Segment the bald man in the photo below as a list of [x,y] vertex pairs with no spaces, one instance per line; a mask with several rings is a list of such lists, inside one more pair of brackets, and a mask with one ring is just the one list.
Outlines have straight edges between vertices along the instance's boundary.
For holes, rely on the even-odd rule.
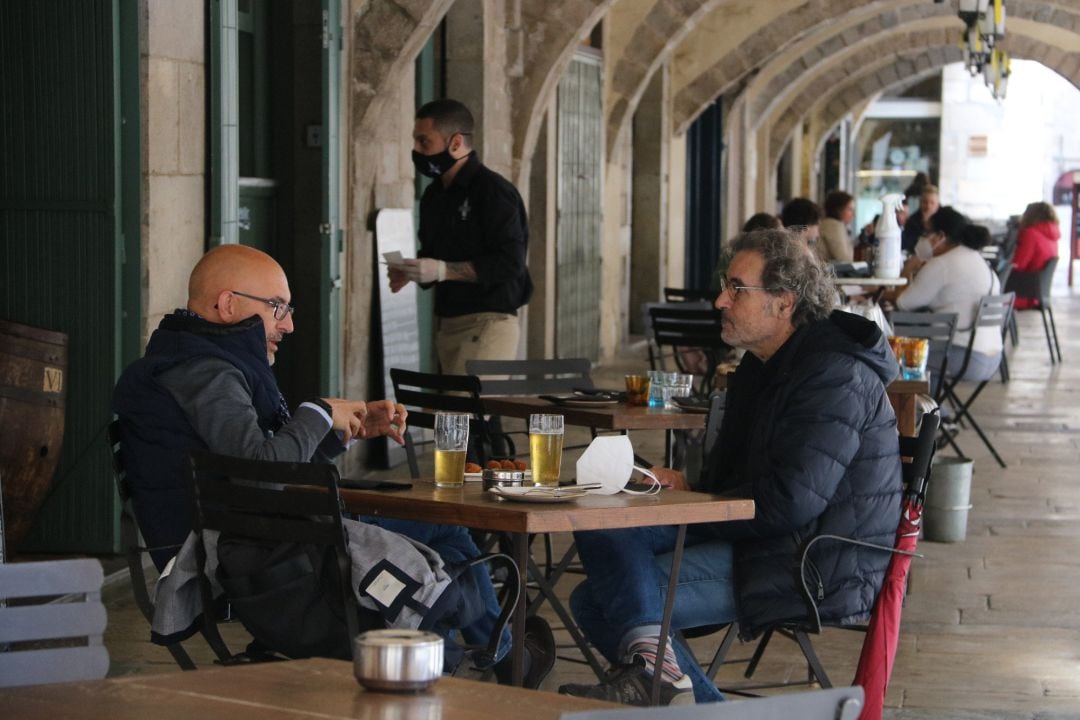
[[[326,462],[345,451],[351,440],[386,435],[402,443],[407,412],[386,400],[368,402],[331,398],[310,398],[290,414],[271,369],[280,344],[293,330],[291,295],[285,273],[277,262],[263,252],[240,245],[225,245],[207,252],[190,274],[187,306],[164,317],[149,341],[145,355],[122,373],[114,394],[114,409],[120,420],[123,460],[132,489],[135,515],[149,547],[156,566],[161,570],[191,531],[192,494],[186,452],[192,448],[205,448],[216,453],[253,459],[298,462]],[[364,522],[407,536],[435,550],[450,565],[463,565],[481,554],[465,528],[382,518],[364,518]],[[467,643],[485,646],[496,625],[500,611],[486,568],[473,566],[470,573],[483,604],[481,617],[460,630]],[[554,657],[554,641],[547,626],[532,631],[543,635],[541,648],[526,634],[527,664],[526,683],[535,687],[550,668]],[[503,632],[496,658],[504,658],[510,642],[509,632]],[[509,677],[507,661],[495,666],[500,679]],[[447,659],[461,652],[448,642]]]
[[[179,545],[191,529],[191,491],[185,451],[203,447],[217,453],[260,460],[327,462],[344,451],[352,439],[388,435],[401,443],[406,411],[384,400],[370,403],[333,398],[310,398],[290,413],[271,369],[281,341],[294,330],[288,280],[279,264],[263,252],[240,245],[225,245],[209,251],[191,272],[187,306],[165,316],[151,338],[144,357],[127,368],[119,379],[114,396],[114,409],[120,419],[124,461],[133,490],[133,507],[147,543],[152,547]],[[176,550],[166,548],[150,553],[160,570]]]

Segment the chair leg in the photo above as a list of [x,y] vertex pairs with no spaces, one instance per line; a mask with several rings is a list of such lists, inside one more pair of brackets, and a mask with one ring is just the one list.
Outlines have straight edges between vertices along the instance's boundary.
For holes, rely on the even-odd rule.
[[1057,361],[1055,357],[1054,348],[1051,332],[1047,319],[1045,307],[1039,306],[1040,314],[1049,351],[1051,364],[1056,364]]
[[[987,383],[984,380],[976,389],[968,400],[958,409],[961,415],[966,416],[972,427],[998,463],[1003,469],[1008,467],[970,412],[970,407],[981,392]],[[950,442],[959,453],[959,449],[955,444],[950,437]],[[962,453],[959,454],[963,457]]]
[[1010,317],[1008,323],[1008,333],[1013,347],[1017,347],[1019,342],[1018,333],[1018,327],[1015,312],[1010,314]]
[[738,634],[738,622],[733,622],[728,627],[725,635],[711,662],[706,670],[706,674],[709,679],[715,681],[715,677],[718,672]]
[[1051,307],[1047,304],[1046,309],[1049,316],[1053,339],[1057,355],[1057,360],[1060,364],[1062,362],[1062,358],[1058,336],[1056,329],[1056,325]]
[[804,631],[796,630],[794,636],[800,647],[808,664],[808,668],[812,676],[811,680],[816,679],[822,688],[832,688],[833,686],[824,669],[808,636]]
[[1009,371],[1008,360],[1004,348],[1002,349],[1001,360],[999,367],[999,373],[1001,381],[1004,384],[1008,382],[1010,377]]
[[774,632],[770,627],[762,636],[754,652],[744,673],[744,677],[749,679],[753,676],[768,644]]

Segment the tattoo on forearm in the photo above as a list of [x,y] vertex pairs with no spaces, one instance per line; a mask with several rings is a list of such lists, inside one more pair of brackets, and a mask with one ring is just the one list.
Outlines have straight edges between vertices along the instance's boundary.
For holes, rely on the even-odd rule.
[[477,282],[477,274],[471,262],[464,261],[462,262],[446,262],[446,280],[462,281],[467,282]]

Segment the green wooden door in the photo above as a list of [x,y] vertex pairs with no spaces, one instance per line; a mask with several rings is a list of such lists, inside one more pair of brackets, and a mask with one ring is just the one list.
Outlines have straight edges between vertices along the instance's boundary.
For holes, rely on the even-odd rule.
[[[123,247],[120,223],[119,27],[118,0],[52,0],[48,2],[0,2],[0,218],[0,318],[67,333],[69,340],[68,390],[64,438],[55,483],[22,550],[57,552],[113,552],[117,507],[105,434],[111,415],[111,391],[123,354],[121,316]],[[137,326],[138,308],[130,320]]]

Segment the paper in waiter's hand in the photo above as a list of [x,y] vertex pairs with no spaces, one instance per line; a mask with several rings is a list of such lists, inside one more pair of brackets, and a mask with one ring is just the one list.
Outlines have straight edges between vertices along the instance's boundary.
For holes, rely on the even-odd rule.
[[391,251],[383,253],[383,257],[389,267],[393,269],[399,269],[404,265],[404,259],[400,251]]

